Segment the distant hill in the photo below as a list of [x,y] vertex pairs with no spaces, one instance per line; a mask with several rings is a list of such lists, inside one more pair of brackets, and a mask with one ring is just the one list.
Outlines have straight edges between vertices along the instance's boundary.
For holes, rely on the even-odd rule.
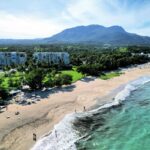
[[99,25],[90,25],[88,26],[79,26],[72,28],[67,29],[57,34],[47,38],[39,39],[25,40],[5,39],[0,39],[0,45],[4,45],[11,44],[11,45],[18,44],[25,44],[23,45],[32,44],[47,44],[62,43],[67,44],[65,43],[72,44],[95,44],[106,45],[104,44],[113,45],[150,45],[150,37],[137,35],[138,34],[129,33],[122,28],[123,27],[117,26],[106,27]]
[[0,45],[25,45],[40,44],[47,44],[44,42],[47,42],[42,39],[0,39]]
[[49,38],[44,39],[49,43],[87,43],[103,44],[120,45],[150,45],[150,37],[142,36],[139,35],[126,32],[122,27],[118,26],[104,27],[105,26],[95,25],[91,25],[87,26],[80,26],[68,29],[65,30]]

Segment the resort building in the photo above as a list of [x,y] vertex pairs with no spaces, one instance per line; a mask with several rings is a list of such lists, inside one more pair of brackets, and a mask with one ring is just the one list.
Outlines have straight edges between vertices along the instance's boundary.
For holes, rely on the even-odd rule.
[[70,61],[69,54],[66,52],[35,52],[33,55],[34,60],[38,63],[45,63],[50,65],[54,64],[58,64],[69,65]]
[[22,52],[0,52],[0,66],[5,66],[18,65],[23,64],[27,61],[27,57],[26,53]]

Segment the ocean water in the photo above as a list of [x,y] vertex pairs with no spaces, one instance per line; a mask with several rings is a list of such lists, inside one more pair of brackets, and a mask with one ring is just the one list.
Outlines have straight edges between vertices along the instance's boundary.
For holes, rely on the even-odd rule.
[[40,139],[32,149],[33,150],[150,150],[150,81],[150,77],[142,77],[125,86],[125,88],[119,93],[117,95],[113,101],[109,103],[94,110],[88,112],[82,113],[76,113],[68,115],[57,125],[55,127],[53,131],[46,136]]
[[116,108],[111,108],[100,113],[97,113],[98,116],[96,117],[95,118],[89,127],[89,131],[87,128],[85,137],[78,141],[77,142],[77,149],[80,150],[150,150],[150,82],[141,86],[130,94],[131,95],[126,98],[126,101],[123,101],[121,105]]

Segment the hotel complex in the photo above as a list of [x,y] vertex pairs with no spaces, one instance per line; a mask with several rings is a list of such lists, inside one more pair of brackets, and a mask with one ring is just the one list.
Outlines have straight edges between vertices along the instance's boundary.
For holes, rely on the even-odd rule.
[[27,57],[26,53],[22,52],[0,52],[0,66],[4,66],[17,65],[23,64],[27,61]]
[[55,64],[61,64],[68,65],[70,63],[69,54],[66,52],[35,52],[33,55],[34,60],[38,63],[46,63],[50,65]]
[[[66,52],[36,52],[33,54],[33,58],[32,58],[35,62],[40,64],[41,63],[45,63],[49,65],[58,64],[68,65],[70,62],[69,54]],[[24,52],[0,52],[0,67],[5,66],[18,65],[25,64],[25,63],[27,60],[27,54]]]

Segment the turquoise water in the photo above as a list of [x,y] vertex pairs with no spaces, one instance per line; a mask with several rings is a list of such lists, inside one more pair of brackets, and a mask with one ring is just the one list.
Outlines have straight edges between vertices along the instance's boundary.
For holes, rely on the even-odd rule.
[[[82,125],[80,133],[84,136],[82,139],[77,141],[76,144],[78,150],[150,150],[150,83],[146,83],[137,89],[138,90],[133,91],[129,97],[127,97],[126,101],[123,101],[122,105],[115,108],[110,108],[101,112],[96,112],[98,113],[93,114],[92,118],[88,118],[80,120],[80,122]],[[79,129],[79,126],[76,127]]]

